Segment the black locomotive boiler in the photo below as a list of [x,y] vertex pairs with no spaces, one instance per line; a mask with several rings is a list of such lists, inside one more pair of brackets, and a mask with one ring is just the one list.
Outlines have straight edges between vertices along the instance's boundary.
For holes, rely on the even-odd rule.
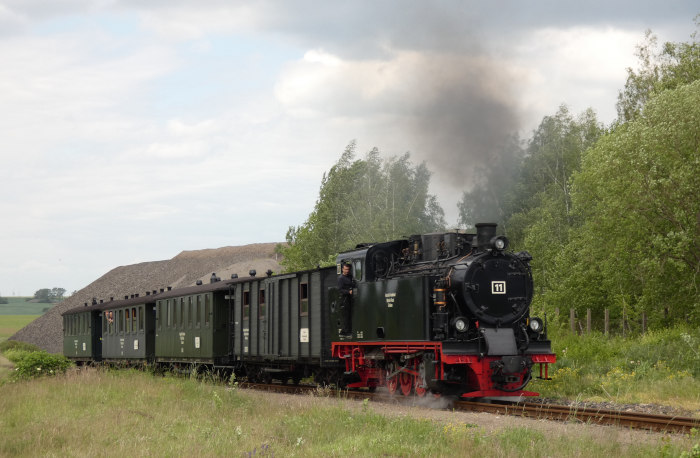
[[[508,251],[508,239],[496,235],[496,224],[478,224],[476,235],[453,232],[421,235],[395,241],[361,245],[337,256],[337,266],[259,277],[252,270],[249,276],[222,280],[213,275],[210,283],[176,289],[168,288],[76,308],[64,313],[64,354],[78,362],[99,361],[126,364],[153,364],[171,367],[193,365],[231,372],[254,381],[295,381],[311,376],[319,383],[330,383],[351,389],[384,386],[391,392],[424,395],[428,392],[457,394],[466,397],[538,395],[524,390],[537,363],[541,376],[547,377],[548,364],[556,362],[542,319],[529,316],[533,289],[529,253]],[[350,264],[355,283],[349,298],[340,294],[337,279],[343,264]]]

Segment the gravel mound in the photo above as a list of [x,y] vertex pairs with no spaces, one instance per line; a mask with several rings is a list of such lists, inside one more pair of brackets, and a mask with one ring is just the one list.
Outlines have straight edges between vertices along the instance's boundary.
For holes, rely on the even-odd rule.
[[233,272],[246,277],[251,269],[255,269],[260,277],[269,269],[276,273],[280,272],[281,268],[277,261],[278,255],[274,253],[276,243],[261,243],[235,247],[228,247],[182,252],[170,260],[147,262],[132,265],[116,267],[70,297],[53,307],[43,315],[13,335],[10,339],[34,344],[52,353],[62,353],[62,312],[95,300],[109,301],[112,297],[116,300],[138,293],[142,296],[148,291],[159,290],[168,286],[175,288],[193,286],[198,279],[208,283],[212,273],[216,273],[222,280],[230,277]]

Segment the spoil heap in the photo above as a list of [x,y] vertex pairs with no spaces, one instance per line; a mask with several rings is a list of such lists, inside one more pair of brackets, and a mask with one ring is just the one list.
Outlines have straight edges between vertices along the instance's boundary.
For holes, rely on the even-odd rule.
[[116,300],[135,294],[145,295],[146,291],[159,290],[168,286],[177,288],[194,285],[198,279],[208,283],[213,271],[223,280],[229,278],[233,272],[246,277],[251,269],[255,269],[261,276],[269,269],[276,273],[281,271],[275,252],[276,243],[264,243],[233,247],[227,247],[194,251],[184,251],[170,260],[147,262],[115,268],[57,305],[9,338],[9,339],[32,343],[52,353],[60,353],[62,349],[62,312],[96,300],[109,301],[112,297]]

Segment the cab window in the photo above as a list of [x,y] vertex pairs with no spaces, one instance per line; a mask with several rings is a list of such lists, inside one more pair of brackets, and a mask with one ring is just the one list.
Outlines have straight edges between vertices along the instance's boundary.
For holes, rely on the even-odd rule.
[[362,281],[362,261],[360,260],[355,260],[353,263],[353,270],[354,270],[353,274],[353,278],[358,281]]

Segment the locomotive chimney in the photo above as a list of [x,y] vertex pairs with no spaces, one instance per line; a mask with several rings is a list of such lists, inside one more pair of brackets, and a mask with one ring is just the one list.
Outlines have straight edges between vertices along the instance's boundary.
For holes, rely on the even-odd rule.
[[481,250],[485,250],[489,248],[491,239],[496,236],[496,231],[497,223],[476,223],[477,235],[477,247]]

